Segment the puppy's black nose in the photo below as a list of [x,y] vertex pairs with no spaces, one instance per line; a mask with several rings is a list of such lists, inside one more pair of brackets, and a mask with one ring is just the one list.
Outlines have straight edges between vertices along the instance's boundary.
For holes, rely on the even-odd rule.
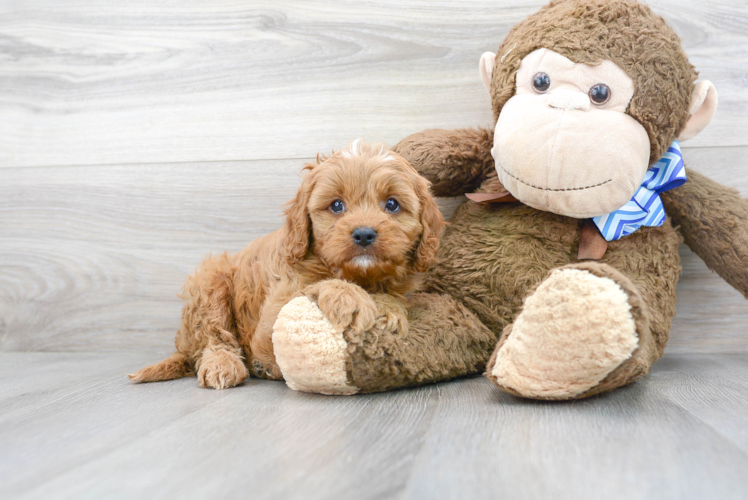
[[371,244],[375,241],[377,236],[377,232],[373,228],[369,227],[358,227],[352,232],[352,236],[356,244],[360,246],[365,247]]

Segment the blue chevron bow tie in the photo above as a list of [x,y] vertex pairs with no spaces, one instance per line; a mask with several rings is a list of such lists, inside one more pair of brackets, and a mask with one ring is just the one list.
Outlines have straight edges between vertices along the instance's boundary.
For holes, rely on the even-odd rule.
[[667,217],[659,194],[663,192],[680,186],[686,182],[686,174],[679,143],[676,139],[671,145],[661,159],[647,171],[644,180],[630,201],[619,209],[608,214],[591,218],[606,241],[616,240],[634,232],[642,226],[661,226]]

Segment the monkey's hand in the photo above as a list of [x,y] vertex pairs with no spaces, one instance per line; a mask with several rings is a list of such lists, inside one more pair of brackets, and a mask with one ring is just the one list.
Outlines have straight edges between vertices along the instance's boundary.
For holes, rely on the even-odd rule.
[[448,197],[474,192],[488,176],[495,172],[494,161],[491,155],[491,150],[493,143],[493,131],[485,128],[467,128],[452,130],[430,129],[410,135],[398,143],[393,150],[410,162],[417,171],[432,183],[432,191],[435,196]]
[[689,170],[687,184],[661,194],[667,215],[672,219],[674,225],[679,225],[686,244],[705,262],[708,267],[748,298],[748,200],[743,199],[736,190],[726,187],[699,173]]

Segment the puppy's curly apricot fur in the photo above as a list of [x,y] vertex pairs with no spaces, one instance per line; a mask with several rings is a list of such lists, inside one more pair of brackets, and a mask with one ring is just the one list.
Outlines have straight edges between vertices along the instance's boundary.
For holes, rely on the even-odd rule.
[[[369,145],[355,141],[342,150],[305,167],[309,172],[304,179],[295,199],[289,204],[283,228],[253,242],[237,254],[224,254],[206,259],[185,284],[183,297],[187,300],[175,341],[177,352],[165,360],[128,376],[137,383],[173,379],[197,373],[200,386],[221,389],[237,385],[251,373],[256,376],[282,380],[271,342],[273,326],[280,309],[293,297],[304,294],[314,301],[336,327],[363,332],[379,321],[407,323],[406,311],[400,299],[416,287],[416,274],[425,271],[435,261],[444,220],[429,191],[429,184],[400,156],[379,145]],[[381,294],[388,294],[394,300],[382,300]]]

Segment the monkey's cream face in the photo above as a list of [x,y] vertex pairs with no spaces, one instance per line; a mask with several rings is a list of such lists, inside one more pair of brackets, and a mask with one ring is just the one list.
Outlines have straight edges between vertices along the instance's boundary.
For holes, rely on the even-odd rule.
[[634,93],[634,84],[624,71],[611,61],[604,61],[598,66],[578,64],[551,50],[539,49],[525,56],[516,75],[516,94],[506,102],[498,119],[492,151],[499,179],[507,190],[521,202],[538,209],[577,218],[593,217],[617,210],[629,201],[643,180],[649,165],[650,144],[645,128],[624,112]]

